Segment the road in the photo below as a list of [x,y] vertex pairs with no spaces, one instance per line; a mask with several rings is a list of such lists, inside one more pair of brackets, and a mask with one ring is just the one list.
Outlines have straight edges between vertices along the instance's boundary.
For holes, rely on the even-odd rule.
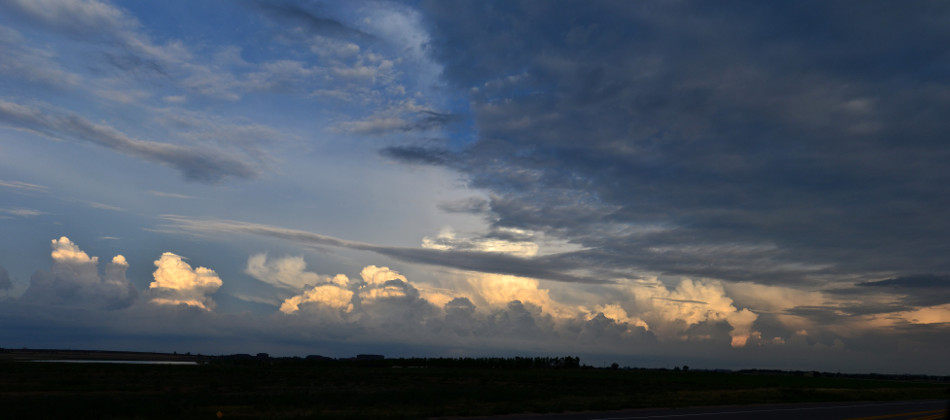
[[667,409],[645,409],[591,413],[548,414],[534,415],[517,415],[475,418],[464,418],[468,420],[627,420],[644,419],[697,420],[754,419],[787,420],[797,419],[820,420],[950,420],[950,402],[943,400],[921,401],[825,403],[793,404]]

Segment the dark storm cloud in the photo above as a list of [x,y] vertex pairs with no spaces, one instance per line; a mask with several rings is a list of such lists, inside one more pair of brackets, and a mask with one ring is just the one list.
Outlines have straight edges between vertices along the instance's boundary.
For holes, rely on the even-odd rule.
[[869,287],[881,287],[895,289],[945,290],[950,289],[950,276],[944,275],[913,275],[911,276],[898,277],[879,281],[872,281],[859,283],[858,286]]
[[425,131],[445,126],[458,120],[458,116],[453,114],[430,111],[421,111],[421,116],[414,121],[403,130],[407,132],[418,131]]
[[858,283],[855,293],[879,293],[883,292],[894,295],[910,306],[932,306],[950,303],[950,276],[944,275],[913,275],[882,280]]
[[941,114],[950,106],[950,52],[941,46],[950,42],[950,6],[944,4],[869,2],[858,7],[848,2],[741,3],[737,2],[599,2],[583,8],[568,8],[557,2],[425,2],[434,29],[430,51],[444,67],[446,80],[470,93],[479,140],[454,159],[413,149],[403,161],[452,165],[467,174],[472,186],[493,192],[490,205],[494,225],[539,230],[590,249],[573,257],[619,271],[636,269],[755,282],[824,284],[829,279],[875,279],[875,272],[950,272],[950,220],[943,215],[950,198],[949,143],[950,121]]
[[7,270],[0,265],[0,291],[6,290],[12,288],[12,281],[10,276]]
[[483,214],[490,210],[488,199],[477,197],[466,198],[466,199],[451,201],[441,202],[437,205],[440,210],[451,213],[460,213]]
[[119,70],[125,73],[132,73],[144,75],[156,75],[164,77],[170,77],[168,69],[162,64],[159,61],[143,55],[136,55],[127,50],[120,52],[102,52],[103,62],[107,63]]
[[455,157],[449,152],[445,150],[420,146],[404,145],[406,146],[391,146],[380,150],[380,155],[402,162],[412,164],[443,165],[447,163]]
[[319,35],[368,41],[374,41],[377,37],[346,25],[337,20],[321,15],[300,5],[281,1],[277,2],[269,1],[254,1],[246,3],[263,12],[273,18],[300,24],[313,33]]
[[260,171],[254,166],[220,152],[173,144],[133,139],[111,127],[93,123],[75,114],[59,114],[45,112],[34,108],[0,100],[0,125],[15,129],[28,131],[58,140],[73,139],[94,144],[128,156],[171,167],[180,171],[186,180],[211,183],[230,178],[250,179],[256,177]]

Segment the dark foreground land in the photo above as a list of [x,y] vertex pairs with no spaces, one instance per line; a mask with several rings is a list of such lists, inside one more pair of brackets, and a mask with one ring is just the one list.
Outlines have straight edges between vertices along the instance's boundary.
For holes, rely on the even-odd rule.
[[[813,373],[760,371],[727,372],[585,368],[572,358],[343,360],[253,357],[214,357],[128,353],[94,352],[84,355],[42,352],[10,354],[0,354],[0,403],[3,418],[206,418],[302,418],[410,418],[480,416],[522,413],[549,413],[657,407],[683,407],[841,401],[890,401],[946,398],[950,383],[946,377],[890,377],[867,375],[852,377]],[[159,365],[96,363],[43,363],[26,361],[74,359],[198,362],[194,365]]]

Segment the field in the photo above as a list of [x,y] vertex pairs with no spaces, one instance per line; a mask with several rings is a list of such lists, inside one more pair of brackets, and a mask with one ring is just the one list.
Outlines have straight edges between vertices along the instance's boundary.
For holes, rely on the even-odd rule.
[[418,418],[505,414],[509,413],[607,410],[642,407],[671,407],[788,402],[932,399],[946,398],[949,384],[944,377],[915,380],[836,377],[832,375],[771,372],[723,372],[585,368],[557,359],[502,359],[448,360],[444,359],[322,360],[259,358],[230,359],[177,356],[173,360],[197,360],[199,365],[147,365],[25,362],[0,357],[0,405],[6,418],[217,418],[219,411],[222,418]]

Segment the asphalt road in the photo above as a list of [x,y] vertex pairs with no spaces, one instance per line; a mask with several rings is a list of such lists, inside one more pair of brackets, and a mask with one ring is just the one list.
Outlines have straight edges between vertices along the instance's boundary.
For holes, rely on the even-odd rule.
[[929,400],[925,401],[822,403],[690,408],[674,409],[646,409],[590,413],[551,414],[533,415],[518,415],[476,418],[466,418],[466,420],[488,419],[499,420],[620,420],[647,419],[697,420],[754,419],[785,420],[797,419],[818,420],[950,420],[950,402],[943,400]]

